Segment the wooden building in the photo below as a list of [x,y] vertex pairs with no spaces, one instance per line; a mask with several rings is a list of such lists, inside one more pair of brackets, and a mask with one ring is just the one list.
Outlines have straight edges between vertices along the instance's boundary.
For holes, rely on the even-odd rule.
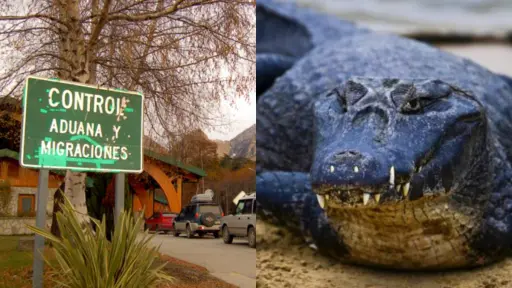
[[[0,216],[10,216],[33,217],[35,214],[35,209],[37,201],[36,196],[39,171],[37,170],[25,168],[20,166],[18,160],[18,153],[14,151],[6,149],[0,149],[0,186],[3,188],[1,193],[5,193],[0,204]],[[49,199],[46,213],[51,214],[53,209],[53,194],[63,181],[63,174],[59,174],[52,172],[49,177]]]
[[[164,211],[179,213],[182,205],[182,190],[184,185],[196,185],[202,177],[206,176],[205,172],[199,168],[183,164],[168,156],[148,150],[144,150],[144,171],[140,174],[128,174],[128,182],[134,192],[132,206],[133,212],[141,212],[145,206],[144,214],[146,218],[151,216],[155,211]],[[34,216],[37,199],[38,170],[25,168],[19,165],[17,152],[6,149],[0,149],[0,187],[10,187],[10,199],[3,212],[0,202],[0,217],[3,214],[11,216]],[[53,205],[53,195],[64,179],[64,171],[51,171],[49,181],[49,199],[47,209],[48,216],[52,213]],[[114,191],[114,176],[106,190]],[[87,177],[87,186],[91,186],[94,179]]]
[[[169,156],[149,150],[145,150],[144,167],[144,171],[142,175],[129,175],[128,180],[135,193],[132,206],[134,212],[140,212],[145,206],[145,217],[147,218],[153,215],[154,212],[163,211],[177,213],[181,212],[183,189],[184,185],[197,185],[202,177],[206,176],[205,171],[199,168],[181,163]],[[148,181],[145,176],[149,176],[154,181]],[[157,185],[152,185],[155,181]]]

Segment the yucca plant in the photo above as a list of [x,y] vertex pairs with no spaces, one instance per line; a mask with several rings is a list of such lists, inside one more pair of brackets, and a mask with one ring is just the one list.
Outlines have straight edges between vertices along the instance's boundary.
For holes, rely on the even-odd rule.
[[57,212],[57,219],[61,234],[59,238],[46,231],[33,226],[28,228],[47,239],[52,244],[57,264],[53,264],[45,258],[45,261],[59,276],[56,284],[62,287],[81,288],[106,288],[155,287],[160,281],[172,281],[172,277],[161,272],[166,263],[156,266],[156,261],[159,247],[151,247],[148,242],[153,238],[146,231],[143,235],[140,231],[144,221],[142,217],[134,219],[131,213],[125,211],[121,213],[110,243],[106,236],[107,231],[104,216],[101,222],[93,218],[88,218],[96,228],[94,232],[92,225],[81,225],[75,214],[73,206],[65,196],[64,201],[61,205],[63,211]]

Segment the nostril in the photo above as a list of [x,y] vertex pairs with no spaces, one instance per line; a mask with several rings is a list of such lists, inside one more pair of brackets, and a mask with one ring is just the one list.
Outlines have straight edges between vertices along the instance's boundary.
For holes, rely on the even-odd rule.
[[349,159],[353,161],[354,160],[361,158],[362,155],[358,152],[354,151],[345,151],[337,153],[333,156],[333,160],[336,162],[341,162],[349,160]]

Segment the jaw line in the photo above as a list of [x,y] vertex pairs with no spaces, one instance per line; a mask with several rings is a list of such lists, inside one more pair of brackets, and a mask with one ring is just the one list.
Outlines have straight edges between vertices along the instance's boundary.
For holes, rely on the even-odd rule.
[[[341,195],[351,197],[351,190],[359,194],[362,194],[364,206],[368,204],[370,197],[375,200],[376,204],[379,204],[380,200],[381,194],[395,189],[395,194],[402,194],[405,198],[409,195],[410,183],[415,174],[421,173],[422,167],[418,166],[413,174],[408,177],[408,181],[401,184],[396,184],[395,170],[394,166],[391,166],[389,172],[389,184],[384,184],[368,186],[360,185],[336,185],[322,184],[312,190],[317,194],[317,198],[321,208],[325,208],[325,202],[331,196],[341,199]],[[323,188],[322,186],[327,186],[327,188]]]
[[[456,184],[452,184],[449,190],[442,188],[434,191],[430,190],[423,190],[422,196],[414,200],[409,199],[409,193],[411,188],[410,184],[415,174],[408,178],[408,182],[401,182],[395,185],[389,185],[384,184],[368,186],[360,185],[332,185],[324,184],[313,188],[313,192],[316,194],[318,202],[324,211],[327,207],[335,209],[370,208],[384,206],[395,205],[406,202],[414,202],[420,200],[424,200],[433,199],[438,197],[452,195],[456,189]],[[391,200],[381,200],[381,195],[390,193],[393,196]],[[355,195],[355,201],[349,201],[354,199]],[[337,202],[334,206],[332,204]]]
[[[411,174],[407,176],[406,179],[408,180],[400,184],[410,183],[414,175],[418,175],[422,171],[423,167],[427,166],[430,162],[434,155],[432,151],[429,151],[422,157],[415,161],[414,168]],[[349,189],[352,187],[355,189],[362,187],[367,188],[363,185],[343,184],[341,185],[337,184],[323,183],[315,185],[313,182],[314,193],[321,195],[321,192],[316,192],[320,189],[321,191],[323,188],[322,186],[334,187],[338,187],[342,189]],[[395,168],[392,164],[389,169],[389,183],[388,187],[394,188],[396,181]],[[383,184],[373,185],[368,185],[369,189],[373,191],[376,188],[385,189],[387,184]],[[353,168],[360,170],[357,166]],[[331,165],[331,172],[333,168]]]
[[[455,192],[455,188],[447,192],[437,190],[439,191],[430,192],[419,198],[414,200],[404,199],[406,198],[398,199],[394,199],[390,201],[380,201],[377,204],[377,198],[380,198],[380,196],[376,196],[378,193],[370,194],[366,204],[364,204],[364,200],[363,195],[357,195],[362,199],[358,203],[352,204],[354,203],[341,202],[335,203],[338,201],[335,196],[324,194],[323,195],[317,194],[317,198],[321,207],[325,210],[334,209],[338,210],[361,209],[377,209],[380,207],[385,208],[383,207],[397,206],[406,203],[410,203],[422,201],[427,201],[434,200],[441,197],[448,197]],[[323,205],[321,204],[323,201]]]

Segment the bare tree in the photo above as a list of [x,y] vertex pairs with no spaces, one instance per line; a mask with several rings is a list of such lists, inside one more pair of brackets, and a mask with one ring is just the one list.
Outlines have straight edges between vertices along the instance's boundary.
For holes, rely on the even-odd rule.
[[[247,95],[254,90],[255,36],[255,15],[254,0],[82,0],[28,0],[24,1],[0,0],[0,59],[4,65],[0,70],[0,94],[20,97],[23,80],[29,75],[52,77],[79,82],[139,91],[145,94],[145,117],[146,129],[164,138],[188,130],[192,127],[204,128],[215,124],[219,115],[215,115],[220,99]],[[67,171],[64,191],[80,213],[87,214],[85,202],[85,173]]]

